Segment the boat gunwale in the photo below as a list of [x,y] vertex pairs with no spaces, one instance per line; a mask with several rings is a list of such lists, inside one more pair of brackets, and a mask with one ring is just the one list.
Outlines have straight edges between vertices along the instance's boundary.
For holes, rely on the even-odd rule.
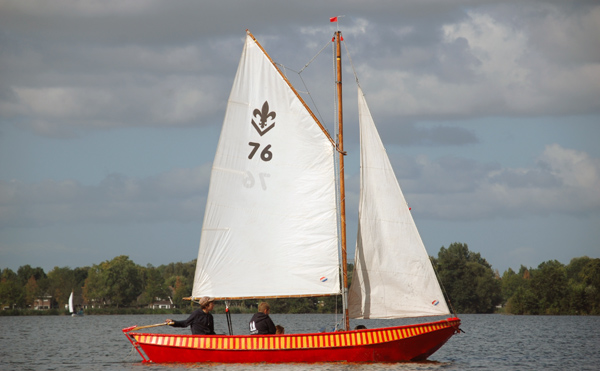
[[[143,347],[147,345],[152,346],[210,350],[217,351],[256,351],[263,350],[268,351],[334,348],[374,346],[399,341],[413,337],[452,328],[459,332],[460,319],[456,317],[434,322],[368,329],[362,329],[345,331],[291,334],[257,335],[204,335],[126,332],[126,335],[134,338],[136,343]],[[430,327],[425,331],[410,331],[410,329]],[[298,342],[285,341],[286,345],[279,339],[292,339],[298,339]],[[236,340],[244,339],[242,348]],[[171,341],[158,341],[157,338],[173,340]],[[195,339],[194,343],[186,339]],[[338,342],[331,338],[338,337]],[[199,347],[200,339],[203,344]],[[354,335],[349,339],[347,335]]]

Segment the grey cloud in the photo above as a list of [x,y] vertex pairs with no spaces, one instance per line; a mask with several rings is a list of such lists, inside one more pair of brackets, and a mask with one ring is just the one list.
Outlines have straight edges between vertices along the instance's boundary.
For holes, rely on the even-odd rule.
[[414,159],[415,164],[419,169],[418,176],[404,181],[400,179],[406,192],[416,192],[420,194],[434,194],[438,197],[443,198],[449,197],[453,194],[468,193],[475,192],[490,172],[496,171],[500,166],[496,164],[483,164],[474,160],[462,158],[454,156],[446,156],[436,160],[432,161],[425,156],[420,156]]
[[[220,121],[242,45],[244,28],[250,28],[277,61],[299,69],[321,46],[312,35],[327,35],[334,27],[326,20],[340,11],[339,2],[237,2],[179,2],[175,5],[162,1],[82,3],[67,1],[51,2],[2,2],[0,16],[0,66],[5,86],[0,98],[3,119],[12,118],[41,135],[60,137],[69,136],[68,131],[135,126],[161,126],[212,125]],[[352,2],[343,2],[346,15],[341,24],[348,32],[349,47],[372,107],[386,120],[391,117],[411,119],[511,115],[564,114],[598,112],[599,77],[597,27],[600,10],[593,2],[582,2],[570,7],[561,2],[480,3],[475,1],[391,2]],[[314,96],[327,96],[329,91],[321,81],[330,81],[327,74],[315,73]],[[62,115],[54,115],[40,108],[40,102],[53,105]],[[434,132],[425,141],[434,144],[449,136],[435,139]],[[65,91],[58,102],[52,92]],[[38,97],[32,103],[22,92]],[[326,102],[319,108],[326,111],[330,105]],[[462,132],[463,141],[473,142]]]
[[33,185],[18,181],[0,181],[0,228],[13,227],[33,227],[87,223],[120,224],[143,222],[177,221],[182,222],[201,220],[207,191],[210,165],[206,165],[193,169],[177,169],[152,177],[138,179],[119,174],[110,174],[96,186],[87,186],[72,180],[55,181],[50,179]]
[[430,218],[455,220],[460,219],[472,220],[537,215],[559,214],[564,213],[579,216],[600,214],[600,159],[594,158],[585,153],[565,148],[555,144],[547,147],[533,168],[525,169],[502,168],[493,164],[486,165],[475,161],[449,157],[436,161],[431,161],[425,157],[415,159],[418,171],[411,173],[419,175],[411,179],[399,179],[414,206]]
[[393,143],[403,145],[420,145],[443,146],[460,146],[479,143],[479,140],[473,131],[458,127],[440,125],[432,128],[425,128],[419,127],[413,124],[401,124],[395,123],[392,125],[388,122],[383,122],[379,127],[380,134],[386,139],[386,143]]
[[528,187],[543,188],[552,188],[559,187],[563,184],[560,178],[549,172],[539,169],[525,169],[521,170],[515,169],[506,169],[489,177],[490,183],[495,183],[505,185],[510,188],[524,188]]

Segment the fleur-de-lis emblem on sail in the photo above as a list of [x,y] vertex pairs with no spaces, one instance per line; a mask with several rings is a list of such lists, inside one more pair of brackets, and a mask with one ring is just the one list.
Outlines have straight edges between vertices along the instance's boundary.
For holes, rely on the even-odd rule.
[[[262,136],[276,125],[275,124],[274,120],[277,114],[273,111],[269,112],[269,105],[266,100],[263,105],[261,110],[257,109],[253,110],[253,117],[251,121],[252,124],[259,134]],[[257,125],[258,119],[259,121]]]

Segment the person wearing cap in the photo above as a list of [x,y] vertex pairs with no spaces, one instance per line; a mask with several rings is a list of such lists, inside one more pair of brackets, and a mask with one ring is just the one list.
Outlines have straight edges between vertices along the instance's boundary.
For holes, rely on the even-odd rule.
[[215,335],[213,317],[210,311],[212,311],[214,307],[214,299],[209,297],[202,297],[199,302],[201,308],[196,310],[185,320],[179,321],[174,321],[170,319],[166,319],[166,323],[174,327],[186,327],[191,326],[191,331],[193,335]]
[[249,328],[251,335],[262,334],[276,334],[276,328],[273,322],[269,316],[270,310],[269,304],[265,302],[261,302],[258,307],[258,313],[254,314],[249,323]]

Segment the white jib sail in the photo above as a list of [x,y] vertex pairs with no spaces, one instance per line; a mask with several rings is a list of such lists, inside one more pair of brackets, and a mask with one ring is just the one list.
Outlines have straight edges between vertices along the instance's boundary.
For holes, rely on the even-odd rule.
[[393,318],[430,316],[450,314],[444,299],[428,255],[403,195],[368,108],[360,86],[358,92],[359,119],[361,143],[361,181],[359,211],[359,224],[355,260],[355,266],[349,296],[349,314],[351,318]]
[[73,295],[73,291],[72,291],[69,297],[68,302],[69,311],[70,313],[74,313]]
[[329,294],[340,292],[339,277],[338,239],[334,171],[334,147],[275,67],[253,39],[248,35],[231,92],[212,170],[192,296],[243,297]]

